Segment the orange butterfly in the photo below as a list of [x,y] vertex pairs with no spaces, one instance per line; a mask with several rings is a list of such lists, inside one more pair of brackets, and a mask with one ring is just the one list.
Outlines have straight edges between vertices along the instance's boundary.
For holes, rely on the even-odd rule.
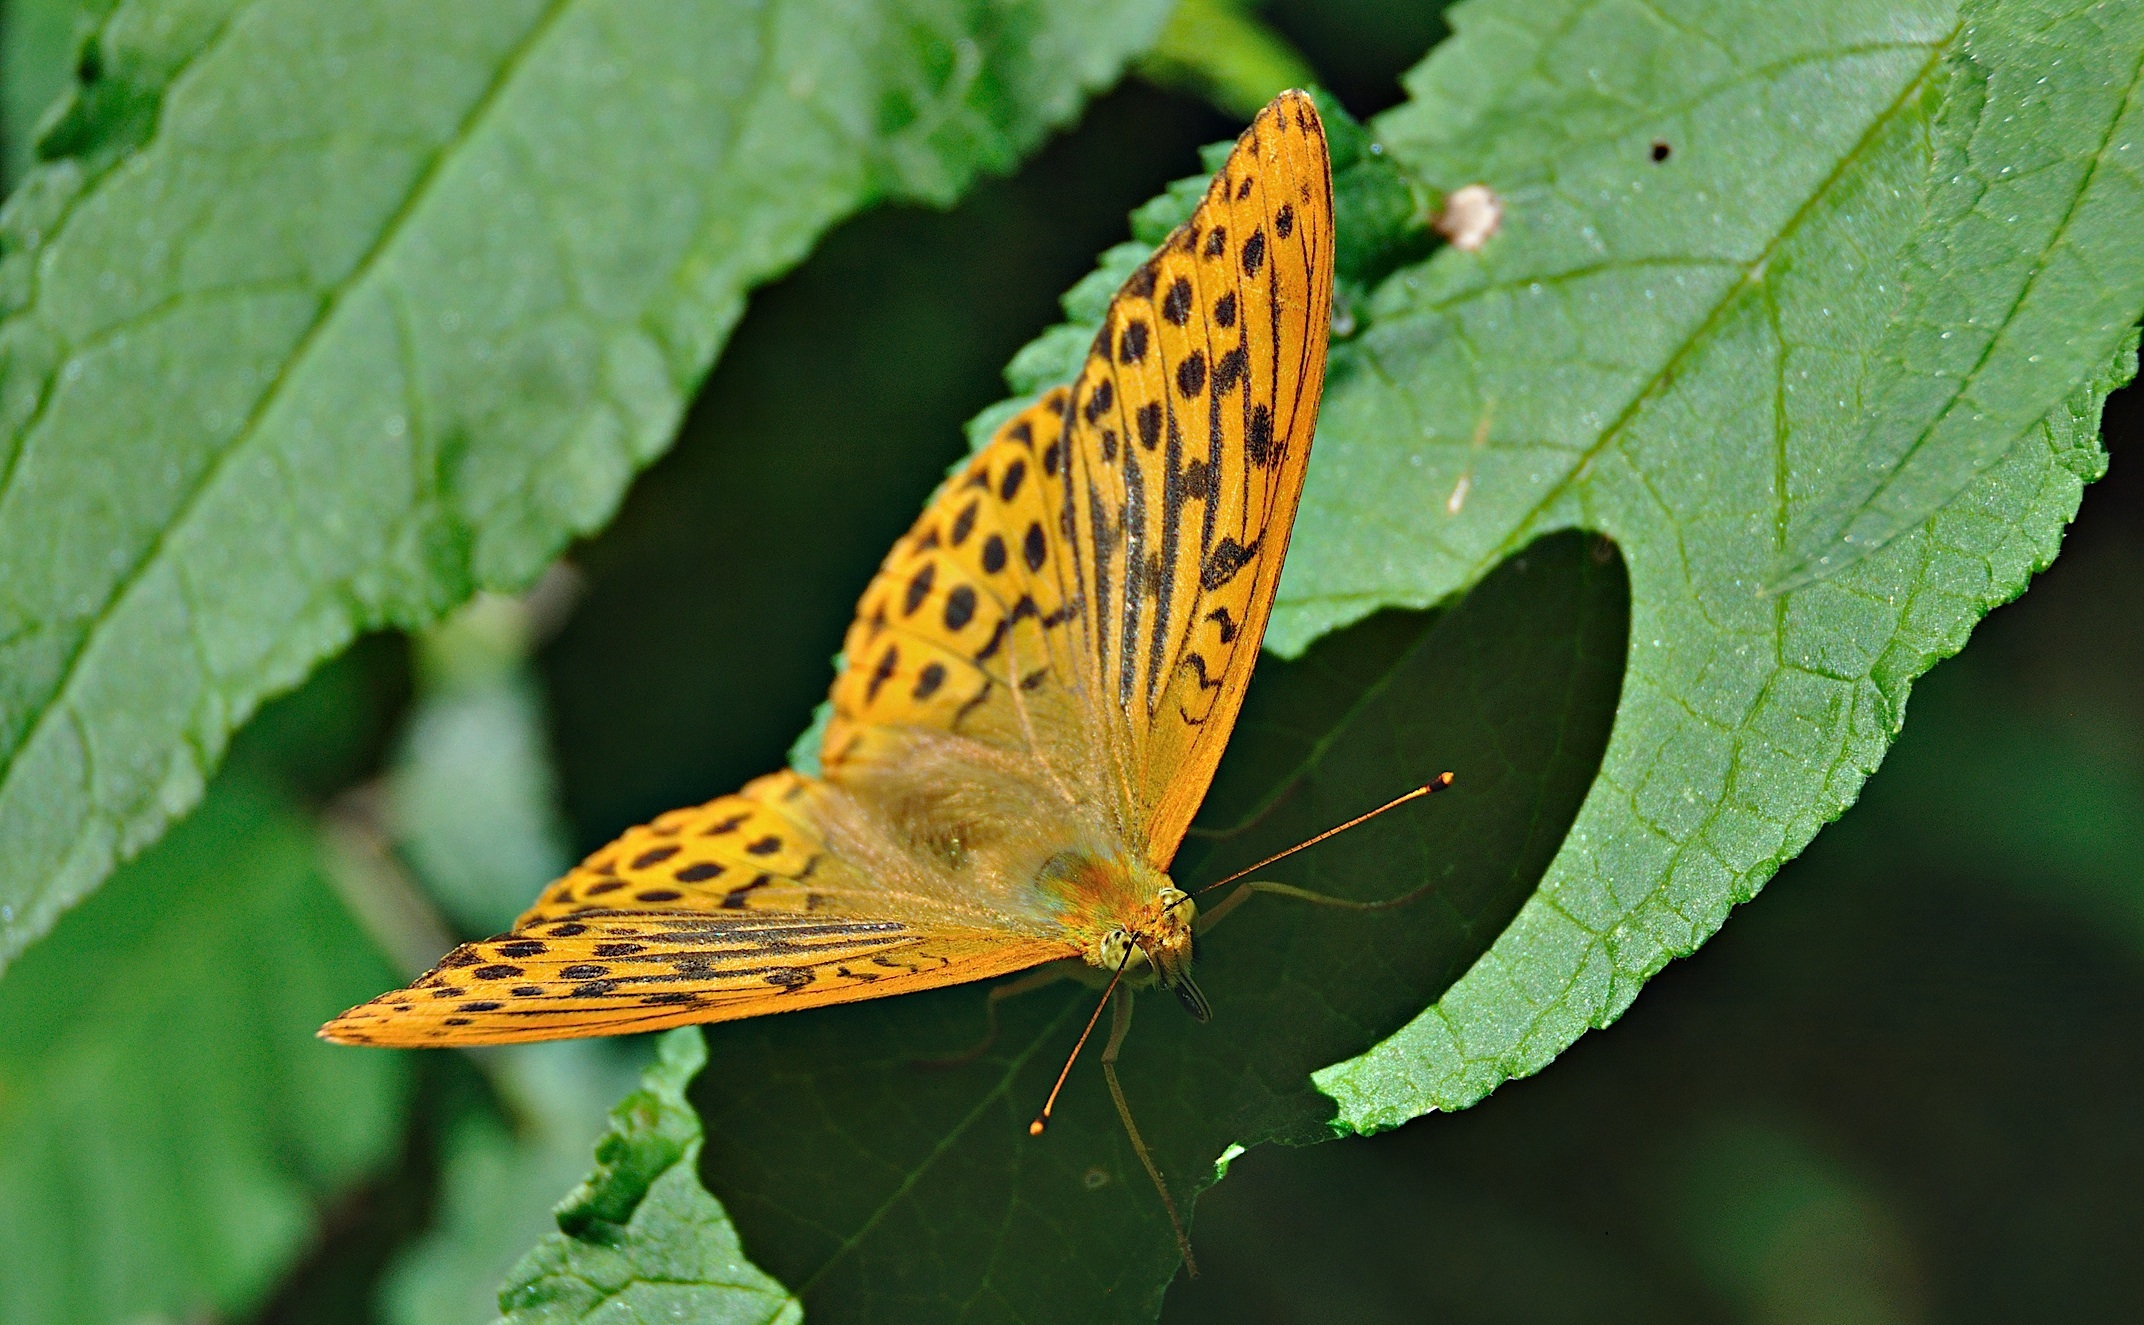
[[1330,167],[1321,122],[1308,96],[1290,91],[1269,104],[1244,133],[1196,211],[1118,291],[1078,378],[1017,415],[939,493],[873,578],[847,636],[818,778],[787,770],[627,832],[548,889],[507,935],[458,947],[416,983],[343,1013],[320,1032],[332,1041],[391,1046],[466,1045],[633,1032],[875,998],[995,977],[1067,958],[1169,987],[1203,1020],[1207,1008],[1192,979],[1194,902],[1165,873],[1221,759],[1261,645],[1305,473],[1325,368],[1334,260]]

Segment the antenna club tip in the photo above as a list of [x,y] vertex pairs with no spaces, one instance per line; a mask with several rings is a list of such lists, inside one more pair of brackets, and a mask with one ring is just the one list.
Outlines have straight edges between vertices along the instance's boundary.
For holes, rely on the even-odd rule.
[[1452,785],[1456,777],[1451,771],[1444,771],[1426,785],[1428,790],[1437,791],[1447,788]]
[[1039,1136],[1043,1134],[1046,1124],[1043,1119],[1038,1118],[1030,1122],[1027,1130],[1030,1136]]

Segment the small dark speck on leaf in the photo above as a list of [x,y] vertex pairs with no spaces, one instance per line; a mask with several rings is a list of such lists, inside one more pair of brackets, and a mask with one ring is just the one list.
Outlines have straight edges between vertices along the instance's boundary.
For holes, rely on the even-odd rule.
[[1655,164],[1665,162],[1671,154],[1672,149],[1670,144],[1664,139],[1654,139],[1651,145],[1650,152],[1650,158]]

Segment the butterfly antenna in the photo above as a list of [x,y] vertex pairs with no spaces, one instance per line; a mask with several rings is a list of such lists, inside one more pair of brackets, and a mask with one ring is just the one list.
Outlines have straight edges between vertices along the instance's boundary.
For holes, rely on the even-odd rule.
[[1040,1112],[1030,1124],[1028,1131],[1031,1136],[1040,1136],[1045,1129],[1059,1094],[1073,1066],[1096,1026],[1103,1009],[1109,1005],[1109,1001],[1136,947],[1127,942],[1126,951],[1095,1009],[1062,1068]]
[[1454,775],[1447,771],[1423,785],[1355,818],[1327,830],[1218,881],[1194,890],[1193,896],[1227,885],[1309,847],[1316,845],[1399,806],[1447,788],[1454,782]]

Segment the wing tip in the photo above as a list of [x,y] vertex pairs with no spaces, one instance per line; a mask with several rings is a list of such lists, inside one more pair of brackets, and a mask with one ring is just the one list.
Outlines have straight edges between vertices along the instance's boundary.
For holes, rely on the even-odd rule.
[[377,1041],[369,1034],[353,1029],[346,1024],[346,1017],[339,1017],[320,1027],[315,1033],[315,1038],[323,1042],[340,1045],[367,1047],[376,1045]]

